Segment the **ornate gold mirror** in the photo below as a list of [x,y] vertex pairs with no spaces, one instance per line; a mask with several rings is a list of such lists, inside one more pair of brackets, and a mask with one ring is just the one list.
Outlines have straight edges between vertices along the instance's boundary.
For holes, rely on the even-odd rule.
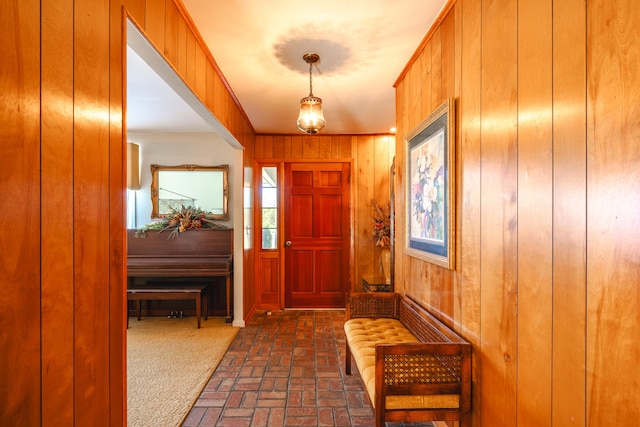
[[229,220],[228,205],[228,177],[229,165],[209,166],[190,165],[166,166],[152,164],[150,167],[152,176],[151,190],[152,208],[151,218],[160,218],[170,214],[172,209],[179,209],[183,206],[190,206],[201,209],[207,213],[207,217],[211,219],[224,220]]

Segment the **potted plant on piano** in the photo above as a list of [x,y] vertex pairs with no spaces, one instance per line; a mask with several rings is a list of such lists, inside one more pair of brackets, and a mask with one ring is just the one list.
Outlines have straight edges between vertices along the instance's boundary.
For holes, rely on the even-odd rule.
[[159,233],[166,231],[170,231],[168,238],[172,238],[181,235],[179,234],[189,230],[208,229],[227,229],[227,227],[216,223],[206,217],[207,213],[201,209],[196,207],[182,205],[181,208],[171,208],[171,213],[156,221],[146,225],[135,232],[135,237],[142,238],[146,238],[146,233],[150,230],[155,230]]

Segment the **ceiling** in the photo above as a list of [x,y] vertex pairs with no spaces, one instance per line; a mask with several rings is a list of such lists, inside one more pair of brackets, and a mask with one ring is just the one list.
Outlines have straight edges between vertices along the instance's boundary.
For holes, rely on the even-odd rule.
[[[312,2],[285,0],[258,1],[254,0],[182,0],[185,6],[257,133],[301,133],[296,126],[300,99],[309,95],[309,65],[301,58],[305,53],[314,52],[320,54],[320,61],[313,66],[313,94],[323,99],[323,110],[327,124],[322,133],[335,134],[388,133],[395,124],[395,92],[393,85],[447,0],[327,0]],[[179,132],[193,131],[201,132],[208,127],[201,117],[189,117],[189,111],[178,112],[180,101],[160,102],[158,98],[164,89],[153,86],[154,78],[148,76],[144,65],[128,59],[129,68],[128,97],[128,130],[145,132],[154,120],[166,130],[176,126]],[[151,111],[165,105],[171,106],[171,112]],[[144,115],[148,123],[141,123]]]

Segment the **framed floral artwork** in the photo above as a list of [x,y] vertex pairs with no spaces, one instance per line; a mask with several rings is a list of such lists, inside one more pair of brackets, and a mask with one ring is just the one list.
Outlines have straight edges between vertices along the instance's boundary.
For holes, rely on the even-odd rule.
[[406,228],[404,253],[450,269],[455,269],[455,137],[455,102],[453,97],[441,105],[418,126],[406,135]]

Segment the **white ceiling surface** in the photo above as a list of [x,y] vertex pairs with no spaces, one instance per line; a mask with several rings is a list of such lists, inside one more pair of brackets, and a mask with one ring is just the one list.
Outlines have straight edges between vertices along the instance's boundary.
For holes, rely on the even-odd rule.
[[194,110],[158,73],[141,58],[135,50],[128,46],[127,51],[127,130],[129,134],[152,132],[150,133],[213,132],[211,125],[198,115]]
[[[320,60],[313,68],[313,94],[323,99],[323,110],[327,124],[322,134],[388,133],[395,124],[395,91],[393,85],[447,0],[327,0],[312,2],[285,0],[182,0],[257,133],[282,133],[301,134],[295,124],[299,108],[299,100],[309,94],[308,65],[302,59],[303,53],[314,52],[320,54]],[[137,78],[130,73],[128,88],[128,130],[139,127],[140,131],[153,123],[168,129],[178,123],[180,132],[203,132],[207,125],[203,120],[191,119],[179,112],[179,100],[160,101],[148,95],[132,93],[133,85],[140,87],[152,83],[148,76]],[[162,105],[171,107],[169,113],[160,112]],[[141,97],[139,106],[135,100],[136,96]],[[157,93],[157,89],[150,89],[150,93]]]

